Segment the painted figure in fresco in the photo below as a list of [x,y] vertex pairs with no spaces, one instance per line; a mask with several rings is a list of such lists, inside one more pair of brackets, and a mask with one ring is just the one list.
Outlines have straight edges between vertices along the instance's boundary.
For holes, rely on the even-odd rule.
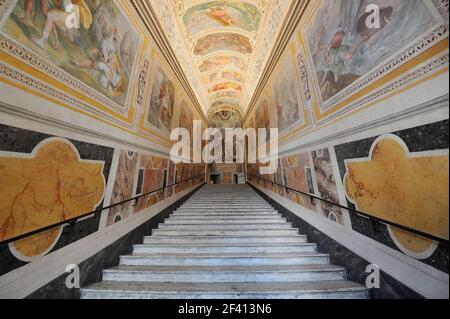
[[154,72],[152,81],[153,85],[151,94],[150,105],[148,113],[148,122],[152,125],[162,130],[162,131],[170,133],[173,116],[174,100],[175,89],[173,84],[170,79],[161,68],[158,64]]
[[[31,27],[37,31],[38,31],[38,29],[35,25],[32,19],[35,15],[36,14],[35,9],[35,0],[24,0],[24,14],[22,15],[17,15],[18,20],[22,22],[24,24],[29,27]],[[40,7],[43,15],[46,17],[48,16],[49,8],[49,6],[47,0],[39,0]]]
[[207,15],[208,16],[224,26],[229,26],[234,24],[234,22],[230,15],[229,14],[228,16],[226,2],[225,5],[222,9],[221,7],[211,8]]
[[134,41],[130,32],[126,32],[123,37],[120,46],[120,56],[122,64],[129,76],[130,74],[132,69],[133,63],[133,57],[135,53],[136,45],[136,41]]
[[[333,1],[325,1],[317,12],[315,20],[308,29],[306,33],[308,44],[314,64],[321,95],[323,101],[327,101],[354,82],[361,76],[369,72],[382,61],[418,38],[439,22],[429,9],[426,1],[420,0],[335,0]],[[367,22],[373,22],[374,11],[369,9],[368,5],[376,5],[380,10],[379,28],[372,27]]]
[[291,126],[299,118],[298,103],[294,100],[295,96],[289,96],[285,95],[283,103],[278,103],[277,108],[279,128],[282,131]]
[[[320,85],[323,86],[326,82],[330,80],[330,76],[334,78],[334,83],[339,83],[339,76],[348,72],[348,65],[358,51],[363,45],[370,46],[376,41],[378,35],[380,35],[382,30],[391,22],[391,18],[394,12],[393,6],[386,6],[380,10],[380,28],[369,28],[367,25],[367,20],[372,13],[365,10],[367,6],[364,1],[361,1],[355,21],[355,30],[346,30],[359,35],[360,40],[355,43],[355,40],[350,40],[346,41],[346,31],[341,27],[334,35],[329,44],[324,45],[320,45],[320,49],[324,51],[324,59],[326,66],[323,78]],[[341,7],[341,12],[347,8],[345,7]],[[346,4],[345,0],[342,5]]]
[[238,27],[250,32],[256,31],[260,22],[261,14],[256,6],[242,1],[210,1],[194,6],[187,10],[183,17],[183,22],[189,35],[194,35],[207,29],[211,28]]
[[257,129],[262,128],[266,129],[266,135],[265,137],[266,141],[270,141],[270,122],[269,109],[268,105],[267,100],[264,100],[264,101],[258,108],[255,114],[255,124]]
[[221,70],[227,66],[237,68],[243,71],[245,71],[246,65],[245,61],[239,58],[230,56],[225,56],[221,55],[213,58],[208,59],[203,62],[200,67],[200,72],[222,71]]
[[323,45],[320,46],[320,49],[324,51],[324,58],[326,65],[324,75],[322,80],[319,86],[323,86],[328,79],[329,75],[334,76],[334,82],[337,83],[341,74],[345,73],[346,69],[346,61],[351,59],[354,52],[353,53],[348,45],[343,45],[343,41],[345,35],[343,31],[338,31],[331,40],[329,44]]
[[172,116],[171,103],[170,96],[167,85],[163,85],[160,87],[159,98],[159,114],[158,118],[160,118],[166,127],[170,129],[171,125],[170,120],[171,122]]
[[12,11],[2,28],[2,32],[50,63],[55,65],[90,87],[107,96],[117,103],[123,106],[126,102],[126,93],[140,39],[134,29],[114,1],[108,0],[18,0]]
[[235,90],[242,91],[242,87],[238,84],[229,82],[225,83],[222,83],[214,85],[210,91],[213,92],[221,91],[222,90],[233,89]]
[[246,54],[252,53],[253,49],[247,37],[242,35],[230,33],[221,33],[219,34],[214,34],[205,36],[197,41],[194,51],[196,55],[203,55],[219,50],[226,50],[237,51],[241,53]]
[[100,84],[104,89],[108,89],[110,94],[114,96],[119,96],[125,93],[125,84],[124,77],[122,74],[121,62],[119,56],[120,49],[119,40],[116,27],[113,24],[105,7],[100,7],[96,12],[94,18],[94,30],[101,30],[101,35],[99,41],[99,47],[89,50],[87,58],[83,59],[71,59],[71,62],[78,67],[93,70],[100,72],[99,79]]
[[73,43],[78,42],[78,28],[68,28],[67,21],[70,17],[72,13],[68,10],[69,6],[73,6],[79,13],[80,22],[85,30],[90,28],[93,22],[92,13],[84,0],[53,0],[56,6],[49,11],[48,11],[45,24],[40,38],[31,37],[31,38],[34,43],[42,49],[44,49],[51,31],[55,38],[54,45],[53,44],[54,49],[58,49],[60,45],[58,35],[56,30],[59,29],[63,32],[66,39]]

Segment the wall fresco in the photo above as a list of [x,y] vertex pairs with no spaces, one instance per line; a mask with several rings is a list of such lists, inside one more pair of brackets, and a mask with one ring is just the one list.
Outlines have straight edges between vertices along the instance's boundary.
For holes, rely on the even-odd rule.
[[303,114],[301,111],[301,106],[299,94],[296,84],[295,76],[290,55],[289,55],[280,66],[280,68],[276,77],[272,83],[273,93],[275,106],[277,113],[277,126],[280,132],[283,132],[290,128],[297,123],[303,121]]
[[150,104],[147,119],[149,123],[169,135],[171,129],[174,110],[175,96],[175,87],[172,81],[166,74],[164,70],[160,66],[157,62],[155,66],[152,83],[153,85],[150,98]]
[[[74,0],[68,1],[25,0],[18,2],[3,28],[3,33],[48,61],[55,64],[65,71],[121,105],[125,103],[128,92],[129,82],[139,44],[139,37],[130,23],[113,1]],[[80,13],[80,28],[68,28],[66,22],[70,15],[66,9],[69,4],[76,6]]]
[[[315,17],[305,33],[309,49],[313,62],[323,102],[329,99],[372,69],[381,62],[411,42],[437,24],[438,20],[429,7],[430,2],[421,0],[401,1],[402,0],[356,1],[338,0],[340,1],[323,1],[319,10],[315,13]],[[370,13],[365,11],[369,4],[374,4],[380,7],[381,24],[379,29],[371,29],[367,27],[366,21]]]

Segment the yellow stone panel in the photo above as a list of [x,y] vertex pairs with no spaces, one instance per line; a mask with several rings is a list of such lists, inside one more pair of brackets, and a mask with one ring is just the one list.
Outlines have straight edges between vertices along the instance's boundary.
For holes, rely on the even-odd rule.
[[[76,217],[94,210],[102,200],[105,188],[105,182],[103,174],[103,163],[80,160],[79,155],[75,148],[69,141],[60,139],[49,139],[36,147],[31,157],[23,155],[0,157],[0,240],[5,240],[61,221]],[[24,256],[31,258],[45,253],[55,242],[59,236],[60,229],[55,229],[14,243],[14,249]]]
[[[410,154],[402,140],[395,136],[389,136],[376,141],[372,150],[370,159],[352,160],[346,162],[347,172],[344,181],[345,190],[348,198],[362,211],[377,217],[387,220],[443,238],[448,239],[449,217],[449,162],[448,153],[443,155],[434,155],[426,152]],[[390,228],[390,233],[397,245],[415,255],[423,254],[435,244],[430,241],[394,228]]]

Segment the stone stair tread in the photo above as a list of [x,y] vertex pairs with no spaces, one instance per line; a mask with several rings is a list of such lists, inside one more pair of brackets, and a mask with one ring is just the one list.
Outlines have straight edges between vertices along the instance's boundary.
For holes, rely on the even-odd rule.
[[215,258],[256,258],[260,257],[267,258],[287,258],[310,257],[328,257],[330,254],[315,252],[304,252],[300,253],[267,253],[269,254],[261,253],[223,253],[219,254],[215,253],[161,253],[139,254],[127,255],[122,257],[132,258],[136,257],[137,258],[158,258],[162,257],[179,258],[198,258],[202,259]]
[[257,212],[249,211],[241,211],[225,212],[215,211],[203,212],[196,210],[192,210],[188,211],[176,211],[172,216],[188,215],[203,216],[222,216],[226,217],[237,216],[251,216],[255,217],[260,216],[280,216],[282,215],[275,211],[261,211]]
[[235,225],[244,224],[276,224],[287,223],[287,221],[281,218],[255,220],[251,219],[218,219],[216,218],[208,220],[192,219],[186,219],[174,217],[170,220],[165,221],[165,224],[188,225],[216,225],[231,224]]
[[210,273],[217,272],[272,272],[289,272],[293,271],[312,272],[326,272],[345,271],[345,269],[341,267],[328,264],[309,264],[304,265],[279,265],[273,266],[269,265],[227,266],[187,266],[183,265],[171,266],[132,266],[122,265],[103,271],[112,272],[193,272],[191,273],[204,272]]
[[200,248],[213,247],[275,247],[296,246],[316,246],[316,243],[241,243],[237,244],[217,243],[206,244],[196,243],[181,243],[177,244],[165,243],[154,243],[150,244],[142,244],[134,245],[134,247],[162,247],[160,248],[169,247],[196,247]]
[[170,222],[171,223],[163,222],[159,225],[168,225],[187,226],[192,227],[194,226],[200,228],[207,226],[215,226],[230,227],[238,225],[244,225],[257,227],[265,225],[273,226],[277,225],[278,226],[289,226],[293,227],[291,223],[284,220],[280,220],[267,222],[263,223],[264,222],[254,222],[250,220],[239,221],[229,220],[220,220],[220,223],[217,219],[213,222],[209,221],[209,222],[198,224],[194,224],[189,221],[177,221],[176,223]]
[[[279,235],[275,236],[257,235],[252,236],[246,235],[240,235],[226,236],[226,237],[219,235],[195,235],[191,236],[183,235],[171,235],[170,237],[174,238],[183,239],[215,239],[232,238],[245,240],[246,238],[259,239],[282,238],[297,238],[295,239],[302,238],[306,238],[306,235],[296,234],[290,234],[288,235]],[[148,236],[144,237],[144,240],[152,239],[156,237],[157,238],[163,238],[168,236],[154,235],[152,236]]]
[[186,283],[137,282],[100,282],[83,289],[84,292],[91,291],[124,291],[147,292],[171,292],[178,295],[181,291],[194,293],[197,292],[236,292],[255,293],[285,292],[294,291],[322,292],[325,291],[335,292],[352,290],[353,291],[365,291],[367,288],[359,284],[343,280],[337,281],[294,282],[246,283],[194,283],[190,282]]
[[194,229],[196,230],[188,229],[156,229],[153,231],[155,235],[162,236],[160,235],[166,234],[166,236],[170,235],[170,236],[178,234],[188,234],[194,236],[198,234],[203,234],[207,236],[218,236],[225,237],[241,233],[248,234],[260,233],[267,234],[275,234],[277,235],[283,233],[290,234],[294,234],[298,232],[298,229],[292,228],[266,229],[257,228],[253,229]]
[[[247,230],[251,231],[262,230],[299,230],[288,226],[289,225],[271,224],[261,224],[257,225],[251,224],[241,224],[243,225],[235,224],[210,224],[202,225],[197,228],[191,227],[194,225],[184,224],[165,224],[165,226],[157,228],[160,230],[174,230],[178,231],[180,230],[189,231],[193,231],[197,230],[202,231],[212,230],[229,231],[234,231]],[[241,226],[245,225],[245,228],[237,229],[231,227],[231,226]],[[186,227],[180,229],[180,225],[181,226]]]
[[176,210],[156,229],[152,230],[152,236],[145,236],[142,244],[133,245],[133,254],[121,256],[119,266],[104,270],[102,281],[81,290],[81,298],[137,298],[197,299],[202,298],[212,299],[319,298],[368,298],[368,290],[362,285],[346,280],[346,268],[330,264],[330,254],[318,252],[316,243],[308,243],[307,238],[273,207],[248,186],[207,186],[202,188]]

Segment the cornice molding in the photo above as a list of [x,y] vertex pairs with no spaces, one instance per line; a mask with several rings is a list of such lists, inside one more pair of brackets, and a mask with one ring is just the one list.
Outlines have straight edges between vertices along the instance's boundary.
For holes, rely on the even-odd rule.
[[194,106],[196,110],[201,117],[204,124],[208,123],[206,116],[188,80],[178,61],[169,41],[162,30],[163,30],[155,12],[150,4],[147,0],[131,0],[134,7],[142,19],[149,33],[162,56],[166,59],[167,63],[174,73],[177,78],[180,82],[182,87]]
[[244,116],[243,122],[244,126],[248,121],[260,96],[265,88],[278,62],[282,56],[290,41],[307,7],[311,0],[297,0],[292,2],[285,20],[281,29],[282,31],[278,36],[275,42],[275,46],[274,46],[258,84],[248,106]]

